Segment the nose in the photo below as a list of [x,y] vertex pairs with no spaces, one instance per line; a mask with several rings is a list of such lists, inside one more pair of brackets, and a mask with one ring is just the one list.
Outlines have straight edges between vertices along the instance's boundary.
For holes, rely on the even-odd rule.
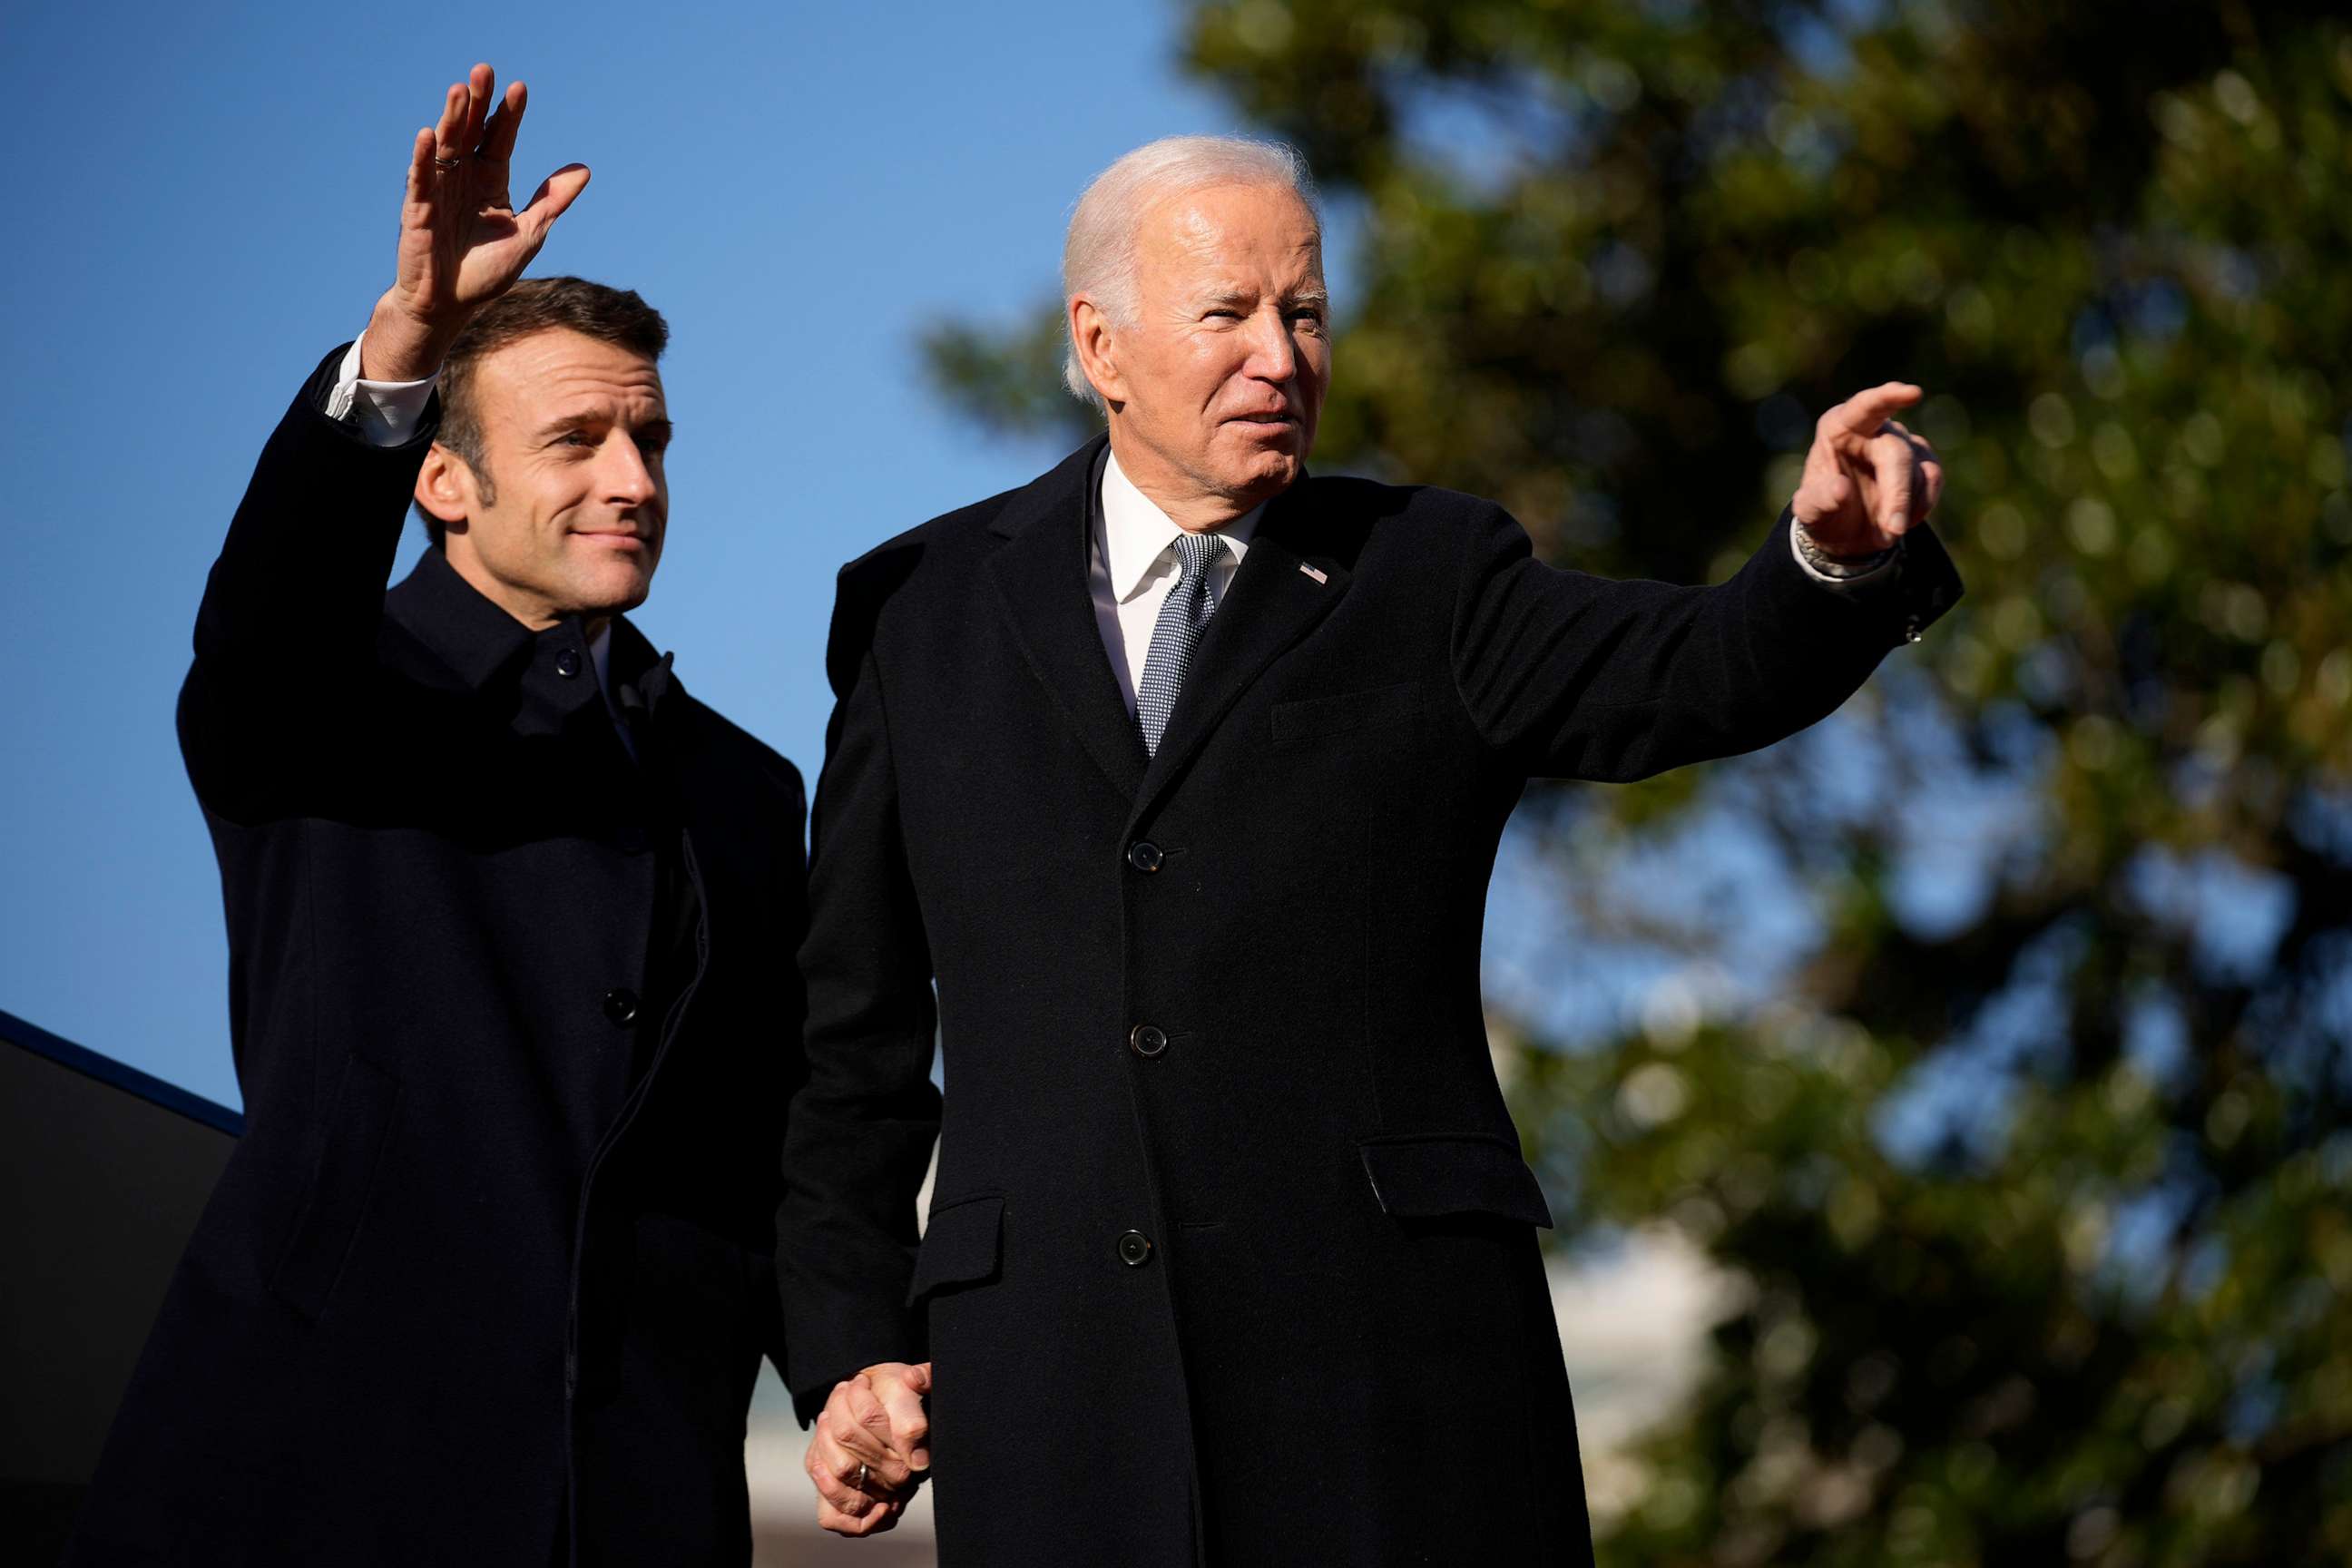
[[1294,379],[1297,371],[1297,354],[1291,334],[1290,323],[1278,306],[1259,310],[1253,319],[1251,353],[1244,371],[1251,377],[1281,385]]
[[604,444],[602,476],[606,500],[622,507],[637,507],[651,501],[658,492],[657,483],[640,447],[625,431],[615,430]]

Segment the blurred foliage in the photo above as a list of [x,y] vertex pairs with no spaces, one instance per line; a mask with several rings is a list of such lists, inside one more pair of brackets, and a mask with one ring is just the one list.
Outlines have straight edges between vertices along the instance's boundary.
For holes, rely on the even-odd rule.
[[[1516,837],[1559,906],[1547,979],[1557,997],[1626,990],[1578,1039],[1525,997],[1497,1031],[1539,1043],[1511,1058],[1514,1102],[1574,1241],[1657,1226],[1697,1247],[1733,1286],[1696,1394],[1664,1427],[1591,1477],[1604,1563],[2352,1563],[2352,32],[2329,5],[1603,0],[1234,0],[1188,7],[1189,66],[1313,160],[1353,268],[1318,464],[1477,490],[1510,504],[1553,558],[1600,571],[1695,580],[1727,573],[1790,492],[1813,417],[1854,388],[1899,376],[1932,389],[1919,419],[1951,469],[1943,520],[1970,596],[1835,721],[1768,753],[1624,789],[1531,793]],[[935,362],[955,400],[1001,428],[1080,428],[1086,412],[1054,391],[1056,321],[1012,335],[943,331]],[[1798,957],[1759,970],[1748,937],[1795,912]],[[1734,858],[1772,874],[1717,888],[1708,866]]]
[[1061,377],[1066,338],[1059,307],[1054,306],[1010,331],[992,331],[958,321],[937,322],[923,334],[918,348],[936,385],[949,389],[959,409],[984,430],[1002,435],[1049,434],[1065,436],[1073,447],[1100,429],[1101,418],[1092,405],[1070,397]]

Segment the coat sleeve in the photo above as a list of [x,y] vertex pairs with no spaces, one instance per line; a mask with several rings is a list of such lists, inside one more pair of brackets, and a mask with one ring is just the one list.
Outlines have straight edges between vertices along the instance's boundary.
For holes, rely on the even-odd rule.
[[930,1078],[937,1020],[930,958],[902,842],[888,724],[872,644],[873,614],[853,568],[844,574],[826,662],[836,700],[812,818],[809,932],[800,955],[807,991],[807,1079],[789,1108],[777,1259],[786,1330],[787,1380],[804,1424],[821,1408],[834,1383],[877,1362],[921,1360],[920,1334],[904,1306],[917,1244],[916,1201],[940,1126],[940,1097]]
[[397,447],[375,447],[362,430],[321,412],[348,344],[330,354],[296,396],[264,448],[207,582],[194,629],[194,660],[181,694],[177,721],[183,752],[200,800],[233,822],[267,813],[268,797],[294,787],[333,752],[337,718],[358,712],[357,691],[373,668],[385,589],[415,479],[438,428],[437,395],[409,440]]
[[1729,581],[1706,588],[1608,579],[1553,568],[1536,559],[1525,531],[1501,509],[1484,505],[1463,557],[1451,634],[1451,658],[1461,701],[1483,738],[1527,774],[1624,783],[1689,763],[1757,750],[1825,717],[1858,688],[1889,649],[1914,637],[1960,596],[1959,580],[1941,545],[1925,527],[1912,530],[1898,558],[1883,573],[1848,585],[1819,582],[1796,562],[1785,510],[1763,546]]

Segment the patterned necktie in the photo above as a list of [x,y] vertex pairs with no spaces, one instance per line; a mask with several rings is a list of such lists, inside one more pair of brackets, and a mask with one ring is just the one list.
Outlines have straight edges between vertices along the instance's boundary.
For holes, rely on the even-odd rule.
[[1160,610],[1137,690],[1137,721],[1148,754],[1155,754],[1184,680],[1189,663],[1217,603],[1209,577],[1212,564],[1224,555],[1228,545],[1219,534],[1184,532],[1172,542],[1182,573]]

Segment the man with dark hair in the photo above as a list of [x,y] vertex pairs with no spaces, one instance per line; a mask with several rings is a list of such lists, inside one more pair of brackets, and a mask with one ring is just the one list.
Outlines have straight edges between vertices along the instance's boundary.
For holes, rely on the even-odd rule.
[[[790,959],[803,925],[801,780],[788,763],[689,697],[624,614],[644,601],[667,537],[665,322],[635,294],[574,279],[515,281],[589,175],[567,166],[514,210],[506,176],[526,94],[478,65],[413,146],[395,276],[360,341],[326,357],[270,437],[209,580],[179,714],[182,746],[221,862],[231,950],[231,1028],[248,1125],[175,1278],[110,1438],[71,1560],[89,1563],[744,1563],[750,1549],[742,1453],[745,1412],[761,1354],[782,1355],[772,1257],[782,1107],[799,1081],[801,993]],[[435,537],[413,574],[384,588],[410,500]]]
[[[667,347],[668,331],[665,320],[635,293],[571,277],[520,280],[476,316],[449,345],[435,381],[407,384],[405,392],[387,391],[385,397],[415,399],[428,384],[439,394],[441,416],[436,444],[462,460],[474,476],[478,498],[487,503],[496,502],[495,482],[489,476],[484,420],[474,386],[477,367],[486,356],[535,332],[565,330],[620,347],[648,362],[657,362]],[[419,500],[415,509],[432,545],[444,547],[446,524]]]

